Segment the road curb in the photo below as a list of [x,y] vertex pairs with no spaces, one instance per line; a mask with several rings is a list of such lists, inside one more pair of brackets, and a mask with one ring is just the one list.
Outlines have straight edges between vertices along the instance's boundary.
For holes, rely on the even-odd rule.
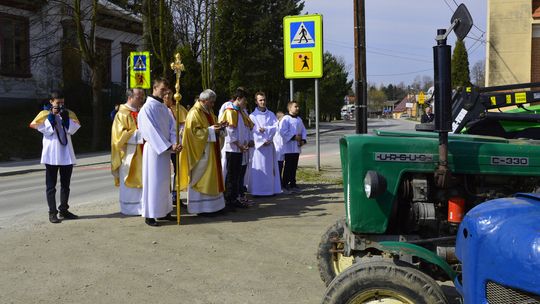
[[[34,172],[45,171],[44,165],[43,167],[39,168],[34,168],[30,169],[26,168],[22,168],[18,170],[9,171],[5,172],[0,172],[0,177],[10,176],[24,174],[32,173]],[[97,162],[92,162],[73,166],[76,167],[81,167],[98,165],[105,164],[109,164],[110,162],[111,161],[102,162],[104,161],[101,161]],[[334,128],[318,132],[320,133],[318,134],[323,134],[327,133],[342,130],[346,128],[344,127],[336,127]],[[315,132],[306,133],[308,137],[312,137],[316,135],[316,133]],[[36,165],[31,165],[34,166]]]
[[[10,176],[24,174],[32,173],[34,172],[45,171],[45,170],[44,166],[43,168],[29,169],[23,169],[5,172],[0,172],[0,177]],[[95,162],[84,164],[76,165],[73,167],[84,167],[97,165],[106,164],[110,164],[110,160],[105,162]]]
[[[331,129],[328,130],[320,131],[319,134],[323,134],[335,131],[343,130],[345,128],[343,127],[339,127]],[[316,132],[311,132],[313,133],[307,133],[307,135],[308,137],[313,136],[317,135],[316,134]]]

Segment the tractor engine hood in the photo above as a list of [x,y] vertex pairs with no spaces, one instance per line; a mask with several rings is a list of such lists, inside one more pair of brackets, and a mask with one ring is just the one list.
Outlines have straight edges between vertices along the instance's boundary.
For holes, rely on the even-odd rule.
[[463,266],[462,285],[464,294],[480,296],[486,288],[486,284],[490,281],[506,287],[534,294],[540,295],[540,193],[522,193],[510,198],[505,198],[489,201],[479,205],[468,212],[458,231],[456,253]]

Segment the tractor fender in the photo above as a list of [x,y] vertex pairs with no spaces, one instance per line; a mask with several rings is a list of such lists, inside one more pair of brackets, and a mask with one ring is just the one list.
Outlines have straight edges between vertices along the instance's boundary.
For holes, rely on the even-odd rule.
[[423,247],[414,244],[402,242],[390,241],[384,241],[379,243],[380,247],[383,251],[389,252],[394,254],[414,256],[422,259],[428,262],[438,266],[448,275],[452,281],[456,276],[455,272],[446,261],[437,255],[433,252]]

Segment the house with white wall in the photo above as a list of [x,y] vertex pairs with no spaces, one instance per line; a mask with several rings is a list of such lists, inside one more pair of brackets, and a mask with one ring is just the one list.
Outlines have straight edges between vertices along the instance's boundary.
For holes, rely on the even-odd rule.
[[[73,21],[73,0],[0,0],[0,104],[46,99],[51,90],[65,87],[74,82],[83,82],[90,83],[90,72],[81,58],[76,37],[76,28]],[[104,90],[109,89],[111,83],[124,83],[127,56],[142,44],[142,19],[106,0],[99,0],[95,44],[100,56],[100,61],[104,70],[103,83]],[[89,19],[91,0],[82,0],[82,5],[85,19]]]

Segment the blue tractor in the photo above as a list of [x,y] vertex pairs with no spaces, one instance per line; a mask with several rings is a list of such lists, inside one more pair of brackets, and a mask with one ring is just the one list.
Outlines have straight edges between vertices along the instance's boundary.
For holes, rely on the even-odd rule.
[[509,198],[495,199],[476,206],[468,212],[458,230],[456,249],[456,255],[462,264],[462,272],[455,280],[455,285],[462,296],[465,304],[488,304],[540,303],[540,193],[521,193]]

